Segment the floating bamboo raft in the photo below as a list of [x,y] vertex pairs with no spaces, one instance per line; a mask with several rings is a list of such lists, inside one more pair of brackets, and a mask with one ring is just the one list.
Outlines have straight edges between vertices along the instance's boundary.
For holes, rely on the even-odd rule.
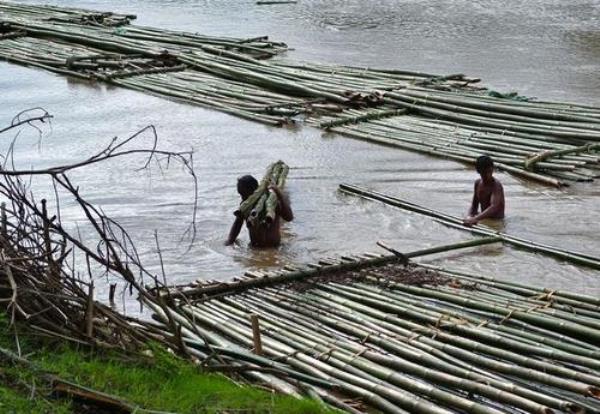
[[[228,361],[247,364],[247,370],[270,370],[269,386],[292,395],[305,394],[348,412],[425,413],[579,413],[600,411],[600,299],[578,294],[544,289],[423,265],[401,265],[396,256],[366,253],[326,259],[316,263],[275,272],[247,272],[244,279],[230,283],[201,284],[170,291],[166,296],[174,304],[165,311],[157,308],[155,318],[165,324],[174,321],[182,324],[182,341],[199,357],[218,355]],[[453,246],[429,249],[429,253],[450,250]],[[404,255],[410,257],[426,255],[427,250]]]
[[555,186],[575,181],[590,181],[600,175],[600,108],[575,104],[532,101],[513,95],[505,96],[475,85],[479,80],[461,74],[444,76],[415,72],[300,63],[282,59],[268,59],[287,50],[285,44],[269,41],[267,37],[244,39],[217,37],[131,25],[134,16],[77,9],[0,2],[0,58],[11,62],[41,68],[65,75],[106,82],[140,91],[216,109],[239,117],[278,127],[304,118],[311,125],[357,139],[472,164],[478,155],[486,153],[495,157],[499,168],[527,179]]

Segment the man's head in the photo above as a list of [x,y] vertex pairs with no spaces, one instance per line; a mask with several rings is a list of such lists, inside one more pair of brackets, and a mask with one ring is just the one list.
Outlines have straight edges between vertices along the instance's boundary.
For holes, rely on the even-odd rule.
[[488,181],[492,178],[494,167],[494,163],[491,157],[486,155],[482,155],[477,158],[476,163],[476,169],[479,174],[484,181]]
[[253,194],[258,187],[258,182],[253,176],[249,175],[244,175],[238,179],[237,186],[237,190],[243,200],[246,200],[249,196]]

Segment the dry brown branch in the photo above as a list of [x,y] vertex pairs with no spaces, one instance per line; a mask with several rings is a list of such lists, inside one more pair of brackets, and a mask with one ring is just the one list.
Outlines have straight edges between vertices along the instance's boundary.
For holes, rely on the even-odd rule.
[[[157,164],[176,162],[190,175],[197,195],[197,180],[194,172],[191,152],[166,151],[158,148],[158,138],[154,126],[149,126],[123,140],[113,138],[104,148],[81,161],[45,169],[19,170],[15,168],[12,156],[16,138],[10,145],[0,172],[0,195],[9,204],[2,209],[2,231],[0,235],[0,303],[11,314],[11,323],[20,320],[40,332],[76,342],[99,346],[134,349],[144,345],[151,339],[175,348],[172,338],[176,338],[180,326],[175,323],[161,337],[155,330],[147,329],[145,322],[126,317],[110,307],[93,300],[93,282],[103,276],[117,276],[139,295],[140,300],[161,307],[166,306],[144,287],[144,279],[148,277],[157,288],[167,282],[163,271],[160,279],[142,264],[132,239],[120,224],[106,215],[102,210],[86,201],[78,186],[71,181],[67,174],[72,171],[113,159],[132,156],[143,157],[142,169]],[[68,230],[61,221],[59,193],[70,197],[87,219],[97,240],[91,245],[84,243],[78,233]],[[0,130],[0,134],[21,126],[32,126],[39,130],[36,124],[43,123],[52,117],[40,107],[20,112],[8,126]],[[53,187],[55,196],[54,211],[50,212],[49,204],[45,199],[37,201],[27,181],[33,176],[46,176]],[[84,258],[86,266],[83,272],[75,267],[75,256]],[[196,199],[190,226],[195,235]]]

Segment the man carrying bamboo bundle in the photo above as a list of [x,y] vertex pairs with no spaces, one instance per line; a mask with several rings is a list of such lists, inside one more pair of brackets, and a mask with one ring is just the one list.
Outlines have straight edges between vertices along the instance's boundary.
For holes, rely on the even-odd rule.
[[[242,201],[239,209],[235,212],[236,218],[231,228],[226,245],[232,245],[238,236],[245,220],[249,234],[252,247],[275,247],[279,245],[281,240],[280,230],[281,218],[286,221],[293,221],[293,214],[289,201],[279,188],[285,179],[273,180],[266,186],[264,182],[259,185],[257,180],[249,174],[238,178],[237,189]],[[253,205],[252,210],[246,213],[244,208],[246,204]],[[266,192],[261,195],[261,187],[266,187]],[[285,175],[287,175],[287,166],[281,163],[285,168]],[[269,171],[264,181],[269,180]],[[259,201],[251,201],[253,197]],[[273,171],[273,165],[269,168]],[[279,171],[284,170],[280,167]]]
[[505,199],[502,185],[498,180],[493,177],[494,165],[492,158],[486,155],[477,158],[476,163],[476,169],[481,178],[475,180],[473,199],[467,216],[463,221],[464,225],[471,226],[476,224],[480,221],[487,218],[494,219],[500,219],[504,218],[505,206]]

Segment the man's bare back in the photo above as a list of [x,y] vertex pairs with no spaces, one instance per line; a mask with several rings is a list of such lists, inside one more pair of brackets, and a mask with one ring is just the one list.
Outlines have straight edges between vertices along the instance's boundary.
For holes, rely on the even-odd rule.
[[[259,223],[252,225],[248,220],[246,223],[250,237],[251,245],[254,247],[275,247],[279,245],[281,241],[281,236],[280,232],[282,212],[281,203],[280,201],[279,203],[274,220],[270,223]],[[286,214],[284,218],[287,221],[292,221],[291,208]]]

